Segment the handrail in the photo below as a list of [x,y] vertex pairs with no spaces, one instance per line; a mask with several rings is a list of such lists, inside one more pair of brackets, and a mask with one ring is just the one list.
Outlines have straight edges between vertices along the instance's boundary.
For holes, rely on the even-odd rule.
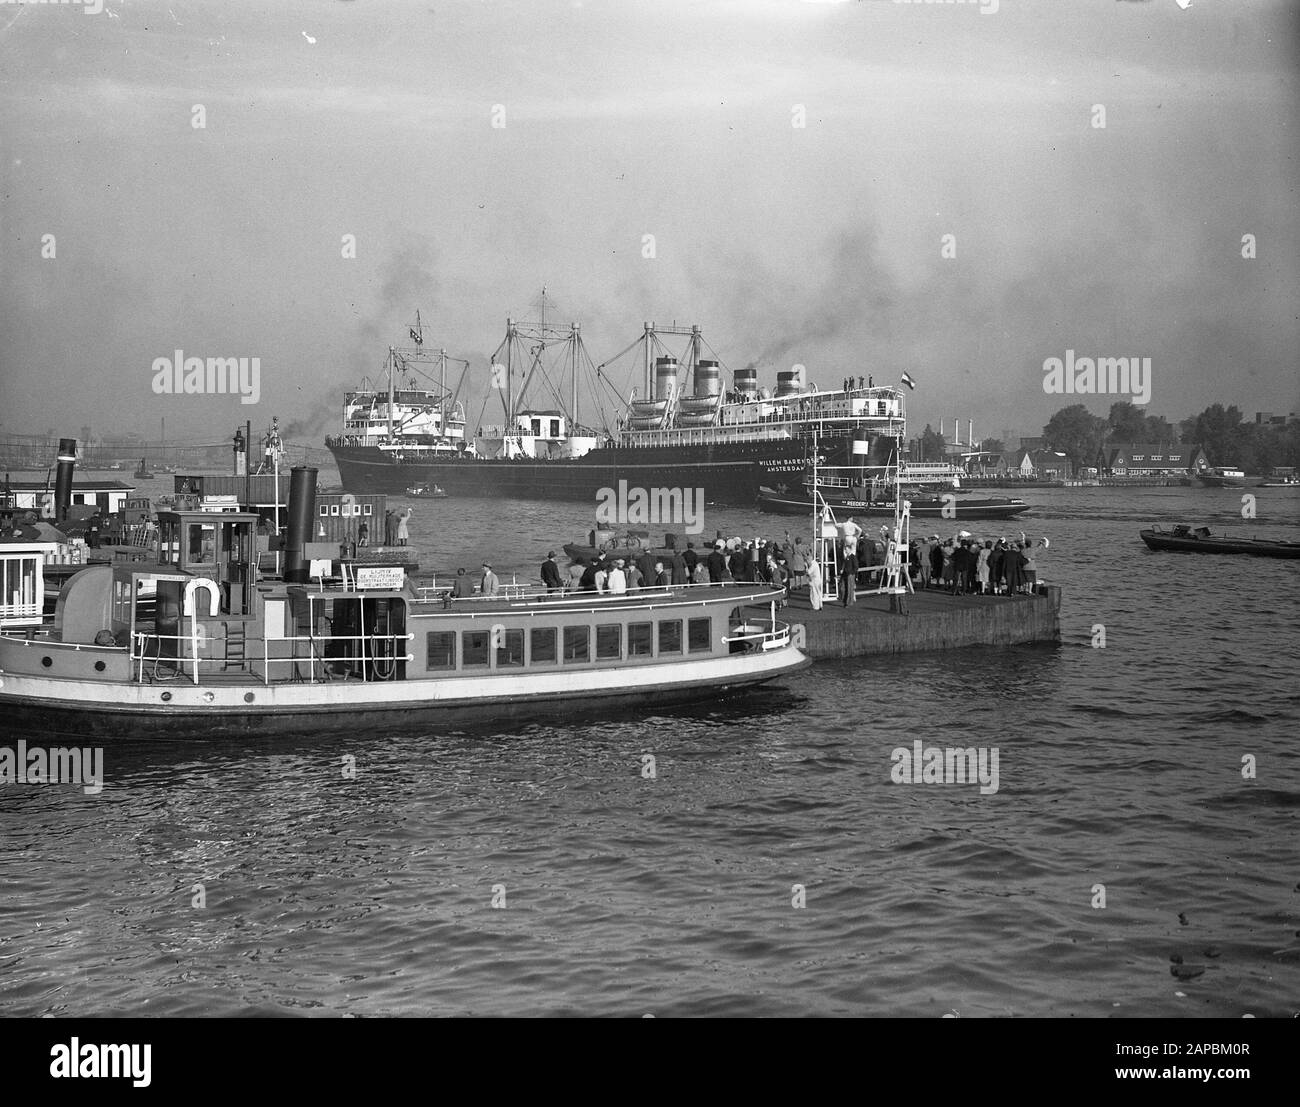
[[[271,665],[308,661],[309,680],[314,683],[318,643],[351,642],[360,644],[360,656],[349,660],[360,661],[363,667],[363,680],[367,680],[364,668],[366,662],[392,663],[398,661],[412,662],[415,656],[409,652],[399,655],[396,651],[396,643],[414,641],[414,632],[404,634],[320,635],[288,636],[276,639],[248,639],[252,642],[262,641],[263,647],[263,685],[271,684]],[[179,648],[180,644],[192,642],[189,635],[167,635],[137,631],[132,636],[129,661],[136,669],[138,683],[145,683],[145,662],[153,661],[155,674],[159,663],[176,664],[178,675],[184,672],[186,664],[190,666],[190,675],[196,685],[200,683],[199,677],[205,666],[209,670],[228,663],[225,657],[198,657]],[[270,657],[270,641],[310,644],[311,648],[306,657],[294,653],[287,657]],[[394,645],[393,656],[378,657],[366,654],[366,641],[372,644],[386,642]],[[163,657],[160,649],[154,653],[147,652],[150,644],[160,647],[163,641],[178,642],[178,654],[174,657]],[[322,655],[320,659],[324,663],[329,660]]]

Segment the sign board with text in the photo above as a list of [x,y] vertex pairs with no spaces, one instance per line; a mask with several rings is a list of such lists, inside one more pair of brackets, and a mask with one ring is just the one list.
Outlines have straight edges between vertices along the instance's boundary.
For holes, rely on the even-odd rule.
[[357,590],[369,589],[400,590],[404,584],[405,570],[400,566],[372,566],[362,567],[358,566],[354,569]]

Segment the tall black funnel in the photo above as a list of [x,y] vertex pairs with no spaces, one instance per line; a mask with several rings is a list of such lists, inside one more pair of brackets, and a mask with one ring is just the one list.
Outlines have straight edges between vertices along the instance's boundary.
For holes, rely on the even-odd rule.
[[305,545],[310,540],[315,513],[315,499],[318,471],[315,467],[300,466],[292,468],[288,501],[288,517],[283,580],[292,583],[308,583],[308,564],[305,558]]
[[76,455],[76,439],[65,438],[59,440],[55,489],[55,524],[63,522],[67,517],[70,507]]

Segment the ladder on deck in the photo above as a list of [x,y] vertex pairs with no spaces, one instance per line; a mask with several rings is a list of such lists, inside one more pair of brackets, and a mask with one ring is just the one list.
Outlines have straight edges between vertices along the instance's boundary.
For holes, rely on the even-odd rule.
[[226,640],[225,659],[223,665],[223,672],[232,668],[243,670],[247,668],[246,644],[247,646],[246,624],[241,621],[226,624]]

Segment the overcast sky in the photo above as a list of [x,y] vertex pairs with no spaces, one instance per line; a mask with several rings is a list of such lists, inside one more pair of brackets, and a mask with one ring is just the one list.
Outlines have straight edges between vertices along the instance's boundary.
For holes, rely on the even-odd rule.
[[[220,441],[248,417],[260,428],[276,413],[305,445],[336,429],[341,390],[374,371],[420,309],[430,341],[474,362],[472,423],[507,316],[527,317],[543,283],[600,362],[636,338],[644,321],[697,323],[729,367],[758,363],[763,384],[797,361],[820,386],[863,373],[892,384],[904,368],[919,382],[909,399],[910,431],[958,414],[982,435],[1033,434],[1069,398],[1043,394],[1043,360],[1065,354],[1152,358],[1151,412],[1181,418],[1217,400],[1279,413],[1300,410],[1296,57],[1300,4],[1260,0],[1001,0],[997,5],[781,0],[224,0],[200,3],[106,0],[105,9],[0,3],[0,432],[138,430],[155,439],[164,416],[169,440]],[[262,399],[155,395],[151,363],[180,347],[187,355],[260,357]],[[1117,396],[1096,396],[1088,407],[1102,415]],[[1241,257],[1245,234],[1255,235],[1257,258]],[[956,258],[942,258],[943,235],[955,235]],[[356,259],[343,258],[343,235],[355,235]]]

